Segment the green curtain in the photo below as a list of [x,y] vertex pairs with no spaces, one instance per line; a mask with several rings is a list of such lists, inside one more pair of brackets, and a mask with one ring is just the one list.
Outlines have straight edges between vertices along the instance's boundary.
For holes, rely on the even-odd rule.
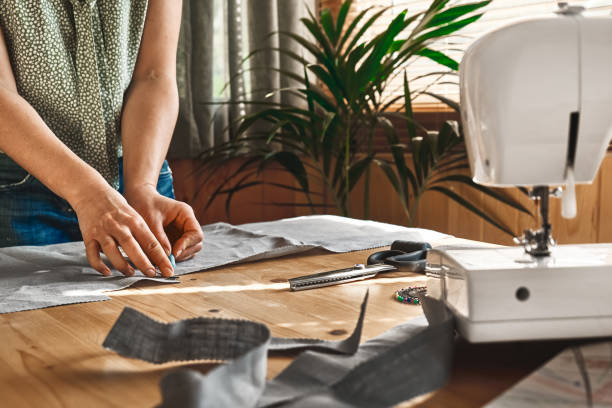
[[[207,149],[230,138],[232,124],[240,115],[255,109],[252,105],[234,104],[225,105],[212,103],[222,101],[261,100],[273,90],[295,86],[287,78],[271,68],[290,71],[303,75],[303,67],[271,48],[282,48],[300,52],[300,48],[285,36],[269,34],[281,31],[297,31],[304,36],[305,31],[299,20],[307,14],[307,8],[314,10],[314,0],[184,0],[181,31],[177,56],[177,80],[180,102],[179,116],[168,156],[172,158],[194,158]],[[267,100],[285,103],[297,103],[293,96],[280,91]],[[243,63],[244,58],[253,51],[264,49],[253,56]],[[220,81],[228,85],[220,95]]]

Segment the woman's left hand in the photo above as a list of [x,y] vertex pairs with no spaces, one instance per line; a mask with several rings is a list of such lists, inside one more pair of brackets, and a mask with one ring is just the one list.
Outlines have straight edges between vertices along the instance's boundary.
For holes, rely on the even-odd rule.
[[160,195],[153,186],[144,185],[126,192],[126,198],[128,202],[143,218],[168,255],[172,253],[178,261],[186,260],[192,257],[203,248],[203,233],[191,207],[185,203]]

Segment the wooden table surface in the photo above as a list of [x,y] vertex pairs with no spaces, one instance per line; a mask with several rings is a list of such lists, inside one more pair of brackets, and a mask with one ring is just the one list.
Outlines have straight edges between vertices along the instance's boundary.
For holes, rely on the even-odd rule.
[[[131,288],[111,293],[112,300],[71,305],[0,315],[0,407],[82,407],[86,406],[151,407],[160,401],[158,383],[163,374],[178,366],[187,366],[205,372],[214,366],[204,362],[191,364],[175,363],[156,365],[121,357],[102,348],[101,344],[124,307],[130,306],[162,321],[169,321],[200,316],[249,319],[267,324],[274,336],[337,339],[345,338],[353,329],[364,292],[369,288],[370,296],[362,337],[362,342],[422,313],[419,306],[402,304],[392,299],[393,292],[402,287],[424,283],[424,276],[404,273],[393,273],[375,279],[301,292],[290,292],[285,279],[324,270],[335,269],[362,262],[375,250],[339,254],[331,254],[321,251],[266,261],[238,265],[182,276],[179,284],[140,283]],[[557,353],[566,345],[562,342],[540,342],[475,345],[459,342],[451,380],[443,389],[403,403],[401,407],[479,407],[494,398]],[[268,376],[274,377],[291,361],[292,357],[269,357]],[[436,244],[458,243],[456,239],[446,239]]]

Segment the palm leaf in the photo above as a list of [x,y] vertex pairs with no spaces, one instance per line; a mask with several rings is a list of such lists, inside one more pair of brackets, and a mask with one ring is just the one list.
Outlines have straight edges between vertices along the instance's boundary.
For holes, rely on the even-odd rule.
[[[319,48],[323,50],[324,55],[328,58],[333,58],[334,54],[333,49],[329,41],[317,20],[312,14],[309,9],[310,19],[306,18],[303,18],[300,20],[302,23],[312,35],[318,43]],[[301,40],[298,42],[310,43],[302,37],[292,33],[287,33],[294,39],[298,38]]]
[[230,208],[232,199],[235,193],[242,190],[263,184],[263,181],[252,181],[248,182],[246,181],[250,176],[246,175],[241,179],[233,186],[224,190],[222,190],[220,194],[227,194],[225,205],[225,211],[228,218],[230,217]]
[[385,32],[376,39],[375,40],[375,46],[370,54],[357,71],[357,83],[359,90],[363,90],[363,84],[373,79],[382,59],[388,52],[393,43],[394,39],[405,27],[404,23],[405,12],[401,12],[398,16],[392,20]]
[[[363,40],[363,37],[366,32],[390,7],[385,7],[371,16],[361,27],[357,33],[353,36],[351,41],[344,51],[344,53],[341,57],[343,60],[346,55],[350,53],[355,46],[356,46],[358,42]],[[340,48],[342,45],[340,43]]]
[[227,185],[233,180],[237,177],[242,174],[244,178],[242,179],[254,176],[258,172],[253,171],[246,173],[246,175],[243,174],[249,166],[261,160],[261,157],[251,157],[246,160],[242,165],[222,182],[213,192],[210,196],[205,206],[205,209],[208,209],[212,204],[218,195],[225,194],[227,193]]
[[[340,32],[341,37],[339,43],[337,47],[338,52],[342,51],[344,45],[348,40],[351,36],[354,30],[363,18],[374,8],[370,6],[359,13],[352,21],[349,25],[345,33]],[[351,2],[348,1],[344,4]]]
[[449,98],[444,97],[444,96],[429,92],[424,92],[424,94],[431,96],[439,100],[447,105],[457,112],[459,113],[460,111],[460,107],[458,103],[449,99]]
[[481,18],[483,14],[482,13],[457,21],[456,21],[427,32],[423,34],[415,39],[415,43],[422,43],[428,40],[442,37],[447,36],[476,21]]
[[381,159],[374,159],[374,161],[378,166],[383,171],[387,178],[389,182],[398,196],[403,207],[407,210],[409,203],[409,192],[404,190],[393,168],[389,162],[385,160]]
[[492,1],[490,0],[480,2],[461,5],[450,8],[434,16],[425,27],[432,27],[441,25],[449,23],[464,15],[481,8],[487,6]]
[[404,80],[403,84],[404,92],[404,100],[405,114],[408,131],[409,136],[412,141],[417,136],[416,132],[414,116],[413,112],[412,103],[410,96],[410,92],[409,83],[407,77],[406,71],[404,71]]
[[341,82],[339,82],[328,73],[325,69],[318,65],[313,64],[308,67],[310,71],[314,73],[320,81],[322,83],[326,85],[327,89],[331,92],[335,99],[337,105],[342,105],[346,92]]
[[311,85],[307,88],[303,89],[299,89],[298,91],[303,94],[307,97],[311,97],[315,101],[324,109],[330,112],[336,112],[337,108],[332,99],[322,91],[318,89],[318,87]]
[[319,196],[323,196],[323,193],[314,191],[311,191],[305,192],[302,188],[275,182],[265,181],[264,181],[266,185],[270,185],[279,188],[291,191],[308,194],[311,195]]
[[275,151],[277,152],[272,152],[265,156],[259,168],[262,168],[270,162],[275,161],[288,170],[291,175],[295,178],[305,192],[309,192],[309,184],[306,170],[299,156],[294,153],[287,151]]
[[300,207],[323,208],[332,208],[335,206],[332,204],[322,203],[316,204],[318,203],[303,203],[289,202],[285,203],[279,202],[275,202],[257,203],[257,202],[254,204],[269,205],[280,207]]
[[389,120],[383,117],[379,118],[379,124],[381,124],[385,130],[385,134],[387,137],[387,143],[390,148],[401,189],[400,189],[405,197],[409,197],[409,191],[408,182],[410,182],[413,190],[416,193],[419,189],[419,184],[417,183],[417,179],[413,173],[406,164],[405,159],[405,152],[404,145],[399,144],[399,140],[393,126]]
[[533,214],[519,202],[508,196],[501,194],[494,190],[476,183],[468,176],[460,174],[455,174],[451,175],[445,176],[432,181],[432,184],[447,182],[456,182],[464,184],[485,194],[521,212],[533,216]]
[[457,71],[459,67],[459,63],[458,62],[439,51],[430,49],[429,48],[425,48],[418,52],[418,55],[428,58],[455,71]]
[[434,169],[438,172],[445,172],[453,170],[453,166],[463,165],[467,165],[467,155],[463,154],[452,159],[448,159],[445,157],[443,162],[441,161],[436,164]]
[[444,187],[438,186],[430,186],[428,190],[440,192],[470,211],[497,228],[511,236],[515,235],[513,231],[507,226],[497,221],[480,209],[451,190]]
[[[343,31],[345,21],[352,3],[352,0],[351,0],[344,1],[339,10],[336,23],[336,32],[339,37],[342,33],[342,29]],[[337,45],[337,41],[336,44],[334,45]]]
[[336,126],[338,122],[337,120],[338,116],[334,113],[329,113],[325,118],[321,134],[322,144],[321,148],[323,152],[323,174],[328,175],[329,173],[332,156],[335,152],[334,151],[335,140],[339,133],[335,131]]
[[361,177],[372,162],[374,158],[374,154],[370,154],[364,158],[357,161],[350,166],[348,174],[349,178],[349,192],[352,191],[355,186]]
[[320,14],[320,19],[321,25],[325,31],[327,37],[332,46],[336,46],[338,39],[338,35],[334,26],[334,21],[330,9],[323,9]]

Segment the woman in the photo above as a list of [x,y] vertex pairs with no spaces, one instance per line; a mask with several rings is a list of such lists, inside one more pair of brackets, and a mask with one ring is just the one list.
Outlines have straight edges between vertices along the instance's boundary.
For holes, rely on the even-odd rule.
[[202,248],[202,233],[191,207],[173,199],[172,178],[164,160],[178,113],[178,98],[175,75],[175,61],[180,22],[181,3],[166,0],[1,0],[0,5],[0,151],[0,246],[39,245],[83,239],[90,265],[104,275],[110,275],[110,268],[102,261],[100,251],[104,253],[116,269],[129,276],[135,271],[121,253],[120,247],[136,267],[147,276],[155,276],[157,266],[164,276],[171,276],[174,270],[168,258],[171,251],[178,261],[191,257]]

